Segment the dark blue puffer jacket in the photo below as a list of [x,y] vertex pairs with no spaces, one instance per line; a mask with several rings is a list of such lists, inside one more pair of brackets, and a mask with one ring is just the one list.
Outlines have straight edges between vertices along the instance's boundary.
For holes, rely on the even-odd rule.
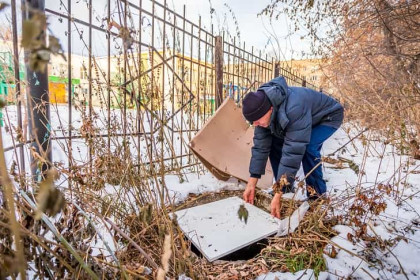
[[254,133],[254,145],[252,148],[252,154],[249,171],[252,177],[260,178],[265,171],[267,160],[269,156],[273,136],[284,139],[281,158],[276,179],[278,179],[284,174],[286,174],[290,183],[293,184],[295,176],[299,168],[308,143],[310,139],[312,127],[322,124],[338,128],[342,122],[343,116],[343,107],[334,99],[320,92],[315,91],[311,89],[300,87],[288,87],[284,77],[278,77],[263,85],[258,89],[264,91],[273,105],[273,109],[270,126],[266,128],[260,127],[256,127]]

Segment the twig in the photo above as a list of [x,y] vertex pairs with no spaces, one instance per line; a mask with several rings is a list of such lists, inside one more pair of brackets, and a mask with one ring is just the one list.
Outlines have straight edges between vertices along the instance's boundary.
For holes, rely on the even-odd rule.
[[327,155],[328,157],[332,156],[339,151],[345,147],[350,143],[360,136],[365,132],[369,130],[371,127],[369,126],[367,127],[355,136],[353,137],[347,142],[339,148],[333,152]]
[[374,280],[377,279],[371,275],[366,269],[362,267],[361,270],[365,272],[367,274]]
[[[129,269],[125,268],[125,271],[131,275],[132,276],[134,276],[140,279],[150,279],[144,276],[138,273]],[[109,263],[102,259],[97,257],[93,257],[95,260],[107,266],[114,268],[119,268],[119,267],[113,264]]]
[[[390,254],[395,258],[398,263],[400,267],[401,272],[402,272],[407,280],[409,280],[409,279],[401,263],[397,257],[388,247],[389,246],[385,246],[385,247]],[[372,224],[368,223],[367,224],[372,231],[375,235],[378,239],[379,237],[379,236],[375,231],[371,225]]]
[[137,244],[127,235],[123,232],[108,218],[104,219],[123,237],[129,241],[146,259],[150,264],[153,268],[158,269],[159,267],[151,257]]
[[327,238],[316,232],[312,231],[312,233],[323,239],[327,240],[329,243],[338,248],[355,257],[357,257],[362,260],[366,262],[367,263],[369,263],[366,259],[361,256],[360,256],[349,250],[341,246]]
[[[36,242],[43,248],[47,251],[50,251],[53,256],[59,260],[60,264],[61,264],[67,268],[70,272],[74,273],[74,270],[71,265],[67,262],[53,250],[50,249],[47,245],[43,243],[41,239],[45,240],[44,238],[38,236],[30,231],[22,225],[21,226],[21,230],[22,232],[30,237]],[[48,239],[47,242],[49,242]]]
[[8,174],[6,166],[5,156],[3,148],[2,130],[0,128],[0,182],[2,186],[0,188],[0,194],[4,191],[5,199],[7,207],[8,216],[10,223],[11,232],[13,235],[16,248],[16,256],[17,266],[21,276],[21,280],[26,278],[26,264],[23,247],[23,243],[20,236],[19,224],[16,217],[16,211],[14,201],[13,184]]
[[352,275],[358,270],[363,262],[363,260],[361,260],[357,266],[357,267],[352,269],[352,272],[348,275],[345,277],[348,279],[352,279]]
[[80,206],[79,206],[74,202],[71,203],[80,211],[80,212],[87,220],[91,225],[94,229],[104,244],[108,251],[119,268],[120,270],[121,268],[122,274],[123,274],[125,279],[128,279],[128,277],[125,272],[124,268],[123,268],[113,252],[109,246],[107,242],[103,237],[99,230],[98,230],[93,222],[90,218],[85,211],[82,210]]
[[[76,259],[80,264],[85,271],[93,278],[91,279],[95,279],[99,280],[100,279],[91,269],[84,261],[83,259],[76,251],[71,245],[61,234],[55,227],[53,224],[45,214],[42,215],[42,220],[51,231],[57,238],[70,252]],[[37,209],[36,205],[23,190],[19,189],[18,189],[20,193],[22,196],[33,210]]]

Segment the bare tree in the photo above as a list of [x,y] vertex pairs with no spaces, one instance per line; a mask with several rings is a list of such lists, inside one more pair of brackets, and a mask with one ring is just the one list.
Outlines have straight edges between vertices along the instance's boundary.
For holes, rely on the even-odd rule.
[[347,109],[347,115],[360,121],[365,125],[386,132],[390,139],[400,141],[402,149],[408,148],[417,158],[418,154],[418,142],[420,138],[420,92],[419,88],[420,80],[419,70],[420,46],[420,1],[363,0],[341,1],[337,0],[329,1],[307,1],[277,0],[265,8],[261,14],[276,18],[284,12],[290,17],[295,30],[306,31],[312,40],[311,49],[312,55],[325,58],[323,66],[330,91],[339,95],[346,105]]

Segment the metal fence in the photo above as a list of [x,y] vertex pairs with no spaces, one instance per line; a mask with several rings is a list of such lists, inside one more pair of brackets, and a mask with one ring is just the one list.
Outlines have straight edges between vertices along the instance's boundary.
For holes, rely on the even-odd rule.
[[[50,32],[60,40],[65,52],[66,60],[53,56],[48,67],[49,83],[44,79],[42,84],[34,88],[29,78],[26,87],[20,87],[19,65],[23,65],[18,38],[16,3],[12,1],[12,18],[14,57],[13,65],[16,87],[17,125],[16,134],[24,130],[24,114],[21,95],[30,88],[32,103],[28,101],[28,114],[39,121],[33,122],[35,135],[30,133],[8,150],[21,146],[20,152],[14,155],[19,159],[21,168],[25,169],[24,145],[36,143],[35,138],[43,139],[44,149],[49,151],[55,147],[63,151],[68,161],[65,165],[71,170],[73,166],[92,165],[106,154],[121,155],[131,158],[138,168],[153,167],[154,172],[178,169],[196,165],[198,161],[190,152],[188,144],[194,134],[216,110],[224,98],[233,98],[238,101],[244,93],[279,75],[283,75],[291,85],[314,87],[297,74],[280,67],[279,63],[255,51],[237,43],[235,39],[226,40],[224,34],[216,34],[212,26],[204,27],[200,18],[197,24],[189,20],[185,6],[181,14],[169,9],[166,1],[143,0],[133,1],[119,0],[95,1],[91,0],[73,1],[44,1],[38,0],[38,6],[32,8],[44,10],[48,18]],[[42,114],[33,109],[42,105],[45,109]],[[41,73],[27,71],[27,78]]]

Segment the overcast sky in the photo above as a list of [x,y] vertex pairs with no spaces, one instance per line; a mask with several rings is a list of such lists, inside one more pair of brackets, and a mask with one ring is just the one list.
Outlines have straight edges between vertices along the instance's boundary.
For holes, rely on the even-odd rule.
[[[202,20],[206,19],[210,22],[210,3],[217,13],[213,18],[213,23],[215,28],[219,26],[218,21],[223,26],[224,17],[227,16],[228,20],[232,17],[226,5],[232,10],[237,20],[239,26],[241,37],[241,41],[245,41],[247,46],[253,46],[257,48],[271,53],[273,46],[271,42],[275,45],[276,51],[278,48],[273,37],[278,37],[281,50],[286,57],[290,58],[293,49],[293,56],[296,57],[300,56],[302,50],[308,51],[309,47],[309,43],[300,38],[302,34],[292,34],[288,37],[288,19],[284,16],[271,22],[269,18],[265,16],[256,16],[272,1],[268,0],[210,0],[174,0],[176,9],[181,8],[184,3],[188,10],[194,11],[191,15],[194,20],[194,14],[202,15]],[[230,31],[235,33],[236,26],[231,20],[228,25],[230,27]]]
[[[265,16],[257,16],[257,14],[272,1],[268,0],[167,0],[167,4],[170,9],[174,9],[177,13],[182,14],[184,5],[186,5],[186,14],[188,19],[198,24],[199,15],[202,17],[202,25],[209,30],[212,23],[216,33],[222,30],[228,30],[232,34],[236,34],[236,29],[239,28],[241,43],[245,42],[248,51],[252,45],[257,49],[269,54],[277,53],[281,55],[281,59],[300,58],[302,50],[307,52],[309,48],[309,42],[302,38],[302,34],[289,34],[287,17],[283,16],[272,22]],[[72,50],[78,54],[87,55],[87,38],[88,30],[81,25],[72,26]],[[65,34],[67,27],[67,21],[54,16],[49,16],[50,30],[62,43],[64,50],[67,50],[67,38]],[[100,25],[107,16],[107,0],[93,0],[93,24]],[[72,0],[72,12],[73,16],[88,22],[88,11],[87,4],[90,0]],[[107,48],[103,33],[93,32],[93,52],[97,55],[105,55]],[[46,8],[67,14],[67,0],[45,0]],[[0,17],[0,24],[6,24],[10,19],[10,8],[6,8]],[[112,16],[115,21],[119,22],[118,10],[115,0],[112,0],[111,9]],[[134,21],[138,18],[138,11],[132,10]],[[144,7],[148,7],[151,0],[143,0]],[[139,4],[139,0],[129,0],[133,3]],[[280,46],[278,46],[274,38],[278,38]],[[237,26],[234,22],[233,15],[237,21]],[[142,27],[147,33],[147,26]],[[155,0],[161,3],[165,0]],[[83,32],[82,37],[77,33]],[[10,2],[10,0],[1,0],[5,2]],[[20,14],[20,5],[17,12]],[[213,8],[214,13],[210,13]],[[84,44],[81,38],[86,42]]]

